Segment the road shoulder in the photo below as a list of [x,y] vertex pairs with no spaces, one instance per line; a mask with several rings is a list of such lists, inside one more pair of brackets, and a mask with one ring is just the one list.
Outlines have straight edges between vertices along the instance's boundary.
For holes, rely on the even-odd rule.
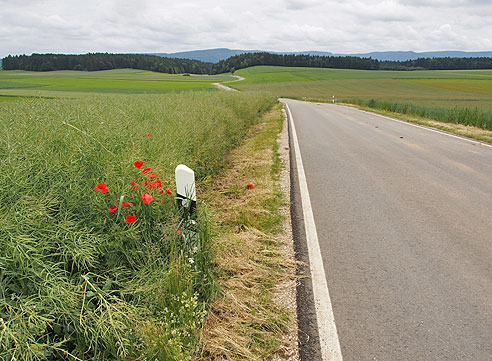
[[[296,278],[296,262],[294,256],[292,236],[290,232],[288,193],[289,168],[284,159],[289,156],[288,138],[286,128],[280,133],[285,120],[281,104],[277,104],[250,132],[243,144],[229,155],[227,170],[213,185],[206,202],[213,208],[216,215],[217,233],[215,247],[215,264],[220,293],[213,303],[202,335],[200,356],[202,360],[298,360],[297,341]],[[255,188],[247,188],[248,183]]]

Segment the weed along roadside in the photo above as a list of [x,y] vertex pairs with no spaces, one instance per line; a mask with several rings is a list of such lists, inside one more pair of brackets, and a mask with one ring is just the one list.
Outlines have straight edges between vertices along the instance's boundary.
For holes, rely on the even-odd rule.
[[[215,211],[215,234],[213,246],[215,256],[212,262],[216,271],[216,277],[221,292],[212,303],[200,342],[200,360],[298,360],[297,343],[297,326],[295,290],[296,286],[296,265],[292,248],[292,236],[283,232],[286,227],[284,222],[288,214],[288,194],[280,186],[281,174],[287,185],[289,178],[284,176],[285,169],[278,153],[288,154],[288,141],[281,146],[277,141],[284,119],[281,105],[277,104],[259,123],[250,129],[247,138],[241,146],[230,153],[227,159],[227,168],[213,184],[204,197],[206,201]],[[286,139],[285,128],[282,138]]]
[[[219,293],[228,291],[220,282],[228,270],[213,271],[226,249],[217,243],[231,228],[213,226],[211,214],[222,208],[212,198],[211,183],[224,181],[218,178],[227,163],[226,156],[241,143],[250,128],[279,129],[281,123],[272,121],[256,125],[258,118],[275,104],[275,98],[264,94],[221,92],[196,92],[183,94],[92,97],[81,99],[30,99],[20,102],[4,102],[0,107],[0,124],[5,131],[0,142],[1,181],[3,186],[0,192],[0,360],[106,360],[110,359],[139,360],[190,360],[196,358],[203,323],[214,319],[207,316],[211,299],[220,301]],[[248,237],[261,240],[260,252],[255,257],[260,267],[258,295],[262,300],[256,314],[269,316],[251,320],[249,329],[256,346],[252,352],[260,358],[281,348],[276,337],[262,337],[274,329],[277,335],[287,330],[288,313],[271,305],[268,292],[278,278],[286,277],[286,266],[275,248],[279,241],[272,236],[279,227],[281,217],[275,211],[283,201],[277,188],[264,186],[260,177],[264,170],[272,178],[271,167],[262,160],[255,167],[263,164],[261,171],[248,168],[243,175],[255,188],[237,190],[258,204],[257,210],[252,202],[236,220],[245,229],[257,224],[258,228]],[[199,244],[187,238],[173,183],[174,170],[180,162],[193,169],[200,201],[194,216]],[[274,160],[271,146],[263,151],[261,144],[278,133],[271,129],[270,134],[256,137],[256,148]],[[212,316],[220,310],[214,302]],[[257,321],[265,328],[258,332]],[[270,192],[257,199],[266,188]],[[214,217],[221,220],[223,212]]]

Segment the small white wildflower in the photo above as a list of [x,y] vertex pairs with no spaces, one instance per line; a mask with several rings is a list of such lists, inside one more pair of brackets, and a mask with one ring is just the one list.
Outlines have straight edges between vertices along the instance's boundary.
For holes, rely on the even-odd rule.
[[190,257],[189,260],[189,261],[192,265],[194,263],[194,259]]

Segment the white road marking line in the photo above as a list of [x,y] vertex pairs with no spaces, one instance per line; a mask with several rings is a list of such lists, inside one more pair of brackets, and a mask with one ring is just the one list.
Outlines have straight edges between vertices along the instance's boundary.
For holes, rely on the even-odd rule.
[[323,263],[311,204],[297,136],[292,115],[287,104],[285,104],[290,122],[296,158],[304,222],[308,249],[311,276],[312,282],[319,336],[320,340],[322,357],[322,361],[341,361],[343,360],[336,326]]
[[[433,132],[462,140],[474,144],[487,147],[492,148],[492,145],[483,142],[477,141],[460,136],[452,134],[442,131],[428,127],[423,126],[400,120],[379,114],[364,110],[355,109],[362,112],[380,117],[400,123],[419,128],[427,130]],[[340,105],[336,105],[344,108],[353,109],[353,108]]]

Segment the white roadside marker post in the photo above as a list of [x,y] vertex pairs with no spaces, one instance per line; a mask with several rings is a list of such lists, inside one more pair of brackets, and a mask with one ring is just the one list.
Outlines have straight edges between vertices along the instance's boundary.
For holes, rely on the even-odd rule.
[[333,95],[332,98],[332,102],[334,105],[335,101],[335,95]]
[[195,213],[196,207],[196,199],[195,180],[194,171],[185,165],[181,164],[176,167],[175,171],[176,185],[176,191],[179,205],[187,210],[189,209],[189,215],[191,216]]

